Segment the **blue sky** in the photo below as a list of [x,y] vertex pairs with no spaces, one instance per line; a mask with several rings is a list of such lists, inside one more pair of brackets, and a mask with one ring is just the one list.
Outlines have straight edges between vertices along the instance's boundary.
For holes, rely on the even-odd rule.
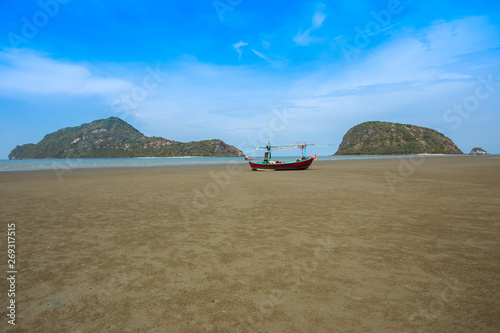
[[[500,153],[500,3],[492,1],[459,2],[453,1],[281,1],[239,0],[175,1],[125,1],[27,0],[20,2],[3,2],[0,6],[0,158],[5,158],[17,144],[36,143],[46,134],[62,128],[113,116],[120,117],[147,135],[183,141],[219,138],[243,150],[263,143],[270,136],[275,144],[290,144],[300,141],[340,144],[342,137],[349,128],[364,121],[375,120],[414,124],[436,129],[448,136],[466,153],[476,145],[492,153]],[[336,146],[320,151],[324,154],[336,152]]]

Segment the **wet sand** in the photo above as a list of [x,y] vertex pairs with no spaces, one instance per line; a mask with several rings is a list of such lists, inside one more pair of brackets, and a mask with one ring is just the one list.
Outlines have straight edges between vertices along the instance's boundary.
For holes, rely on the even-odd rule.
[[3,275],[7,278],[7,224],[16,223],[16,327],[7,324],[8,281],[4,278],[0,288],[0,331],[17,332],[436,332],[500,332],[500,157],[458,157],[428,157],[417,159],[394,159],[315,162],[311,170],[280,172],[252,172],[247,165],[229,167],[223,166],[70,170],[57,174],[53,171],[0,173],[0,183]]

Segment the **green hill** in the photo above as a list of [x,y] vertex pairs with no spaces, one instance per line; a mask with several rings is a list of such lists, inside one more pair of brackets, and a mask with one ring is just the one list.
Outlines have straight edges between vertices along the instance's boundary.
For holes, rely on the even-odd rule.
[[9,155],[9,159],[32,159],[55,158],[112,158],[135,157],[164,157],[187,156],[214,156],[218,157],[229,156],[245,156],[240,150],[217,139],[191,142],[180,142],[169,140],[159,137],[147,137],[122,119],[115,117],[111,117],[106,119],[98,120],[78,126],[64,128],[52,133],[48,134],[36,145],[31,143],[15,147]]
[[448,138],[442,134],[432,129],[413,125],[387,122],[372,121],[362,123],[351,128],[344,136],[338,150],[334,155],[399,155],[424,153],[435,154],[462,154],[462,151]]

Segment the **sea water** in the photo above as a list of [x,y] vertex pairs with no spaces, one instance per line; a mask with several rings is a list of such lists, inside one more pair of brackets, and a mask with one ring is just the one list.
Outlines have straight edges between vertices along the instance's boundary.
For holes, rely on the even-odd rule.
[[19,171],[42,170],[82,169],[83,168],[103,168],[126,167],[157,167],[180,166],[187,166],[236,163],[245,163],[244,157],[178,157],[180,158],[111,158],[89,159],[34,159],[12,160],[0,160],[0,171]]
[[[88,168],[103,168],[126,167],[159,167],[182,166],[214,165],[221,164],[242,164],[247,163],[243,157],[179,157],[177,158],[113,158],[91,159],[48,159],[0,160],[0,171],[23,171],[46,170],[64,170]],[[394,155],[387,155],[379,156],[321,156],[317,158],[317,162],[322,161],[364,159],[399,158],[406,158],[414,155],[404,155],[400,156]],[[273,156],[273,160],[286,161],[294,161],[298,156]],[[263,157],[251,157],[259,160]],[[425,156],[431,157],[432,155]]]

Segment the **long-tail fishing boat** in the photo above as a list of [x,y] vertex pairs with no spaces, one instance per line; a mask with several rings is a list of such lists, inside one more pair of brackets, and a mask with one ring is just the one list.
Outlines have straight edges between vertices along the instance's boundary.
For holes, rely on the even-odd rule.
[[[247,157],[244,158],[249,162],[251,169],[255,171],[261,170],[266,171],[297,170],[301,170],[308,169],[312,163],[320,155],[315,155],[311,157],[307,157],[306,149],[308,145],[316,146],[320,144],[307,144],[305,141],[301,143],[297,143],[296,145],[290,145],[272,146],[269,139],[267,146],[262,147],[258,147],[252,150],[266,149],[267,150],[264,155],[264,160],[258,162],[254,162],[254,159]],[[284,162],[272,159],[271,151],[274,149],[290,149],[292,148],[299,148],[301,151],[301,157],[298,158],[292,161],[284,161]]]

